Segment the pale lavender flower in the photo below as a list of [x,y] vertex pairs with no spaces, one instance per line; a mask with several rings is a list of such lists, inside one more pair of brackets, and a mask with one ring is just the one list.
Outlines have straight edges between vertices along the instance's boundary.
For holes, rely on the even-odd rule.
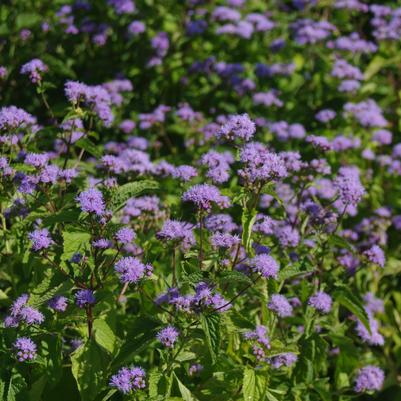
[[156,235],[159,240],[176,242],[180,244],[183,250],[187,250],[196,243],[196,241],[193,232],[193,227],[190,223],[173,220],[166,220],[162,228]]
[[48,230],[44,228],[45,229],[37,229],[32,232],[28,234],[28,237],[32,243],[32,250],[37,251],[38,251],[49,248],[54,242],[50,236],[49,232]]
[[96,303],[96,299],[92,290],[87,289],[83,289],[76,292],[75,297],[77,306],[81,308],[85,308],[86,306],[95,304]]
[[228,197],[221,194],[218,188],[212,185],[204,184],[197,184],[188,189],[182,196],[182,200],[194,203],[197,208],[208,211],[211,210],[213,202],[217,205],[222,208],[226,208],[230,206],[230,202]]
[[37,352],[37,347],[35,343],[30,339],[26,337],[21,337],[17,338],[14,344],[14,348],[16,349],[16,355],[19,362],[23,362],[28,360],[32,360],[36,358]]
[[291,352],[286,352],[288,353],[283,353],[278,355],[274,357],[269,360],[270,363],[274,369],[278,369],[282,367],[283,366],[289,367],[296,363],[297,359],[298,359],[297,355]]
[[320,291],[315,294],[309,298],[308,304],[312,307],[320,312],[324,313],[326,314],[330,312],[332,305],[332,300],[330,296],[326,293],[322,291]]
[[104,214],[105,210],[105,206],[102,193],[98,190],[94,188],[89,189],[89,190],[81,192],[76,199],[79,202],[81,210],[88,213],[94,213],[99,216]]
[[128,227],[124,227],[117,231],[117,232],[115,235],[115,237],[118,242],[122,244],[127,244],[131,242],[135,239],[136,235],[134,231],[130,228]]
[[279,270],[279,265],[275,259],[271,256],[266,254],[260,254],[251,259],[249,264],[252,270],[259,273],[266,278],[277,278],[277,274]]
[[278,316],[283,317],[287,317],[292,316],[293,310],[292,306],[284,296],[279,294],[273,294],[269,303],[268,304],[268,308],[276,313],[277,313]]
[[229,117],[227,121],[220,129],[216,134],[217,138],[229,140],[233,141],[238,138],[245,141],[249,141],[254,135],[256,131],[255,123],[251,120],[247,114],[241,115],[233,115]]
[[241,241],[240,237],[236,235],[234,235],[227,233],[216,232],[216,233],[211,236],[210,241],[214,248],[231,248],[236,245],[238,245]]
[[376,264],[381,267],[384,268],[385,262],[385,255],[382,249],[377,245],[373,245],[372,247],[367,250],[363,252],[364,255],[371,263]]
[[131,368],[124,367],[119,370],[116,374],[112,376],[109,385],[115,388],[124,394],[128,394],[135,391],[145,388],[146,384],[145,379],[145,372],[142,368],[138,367],[129,367]]
[[358,374],[355,380],[355,386],[354,388],[356,392],[377,391],[381,389],[383,385],[384,381],[384,374],[383,370],[378,367],[370,365],[368,365],[359,370]]
[[48,306],[58,312],[64,312],[66,309],[68,305],[68,300],[66,297],[62,296],[54,296],[56,297],[51,298],[48,303]]
[[46,72],[48,71],[48,67],[42,60],[35,58],[30,61],[22,66],[20,72],[25,75],[29,75],[31,82],[36,84],[42,80],[42,73]]
[[167,327],[161,330],[157,333],[157,339],[165,346],[169,348],[172,348],[177,340],[179,336],[179,332],[178,331],[175,327],[171,326],[167,326]]
[[152,266],[148,264],[146,265],[136,258],[128,256],[130,257],[123,257],[115,264],[114,268],[119,275],[121,282],[126,283],[136,283],[147,275],[149,275],[152,271]]
[[185,182],[190,180],[198,175],[197,170],[193,167],[189,165],[182,165],[178,167],[177,167],[173,170],[172,175],[175,178],[177,178]]

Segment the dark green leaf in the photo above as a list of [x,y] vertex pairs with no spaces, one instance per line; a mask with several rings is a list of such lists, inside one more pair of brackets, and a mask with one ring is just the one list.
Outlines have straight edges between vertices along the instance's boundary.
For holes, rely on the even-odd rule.
[[213,313],[208,315],[204,314],[201,315],[201,324],[206,338],[206,342],[208,347],[213,364],[216,363],[220,345],[220,337],[221,339],[220,330],[220,317],[218,313]]

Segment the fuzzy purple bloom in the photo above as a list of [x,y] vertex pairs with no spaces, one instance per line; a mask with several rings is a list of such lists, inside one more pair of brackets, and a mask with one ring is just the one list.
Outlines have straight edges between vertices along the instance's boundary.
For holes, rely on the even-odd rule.
[[375,366],[368,365],[359,370],[358,374],[355,380],[355,386],[354,388],[356,392],[375,391],[379,390],[382,388],[384,380],[384,374],[383,370]]
[[110,386],[115,388],[121,392],[125,394],[129,394],[130,392],[139,390],[145,388],[146,384],[145,379],[145,372],[142,368],[136,367],[129,367],[131,368],[124,367],[119,370],[118,373],[112,376],[110,382]]
[[68,305],[68,300],[66,297],[62,296],[54,296],[56,297],[51,298],[48,303],[48,306],[58,312],[64,312],[66,309]]
[[169,348],[172,348],[177,340],[179,336],[179,333],[177,329],[172,326],[167,326],[167,327],[159,331],[156,336],[159,341],[165,346]]
[[96,299],[92,290],[87,289],[83,289],[78,291],[75,295],[76,303],[78,307],[83,308],[89,305],[92,305],[96,303]]
[[37,347],[35,343],[30,339],[26,337],[20,337],[18,338],[17,338],[14,344],[14,348],[16,349],[16,355],[19,362],[23,362],[29,360],[34,360],[37,354]]
[[220,129],[217,134],[217,138],[229,140],[233,141],[237,138],[245,141],[249,141],[254,135],[256,131],[255,123],[251,120],[247,114],[241,115],[233,115],[229,117],[227,121]]
[[46,229],[37,229],[27,235],[32,244],[32,250],[37,251],[38,251],[49,248],[54,242],[50,236],[49,231]]
[[266,254],[261,254],[256,256],[250,260],[250,267],[256,272],[260,273],[263,277],[268,278],[277,278],[277,274],[279,270],[279,265],[275,259],[271,256]]
[[283,317],[288,317],[292,315],[293,311],[293,309],[291,305],[287,299],[283,295],[277,294],[273,294],[269,303],[268,304],[268,308],[276,313],[277,313],[278,316]]
[[123,257],[115,264],[114,268],[119,275],[121,282],[126,283],[135,283],[146,276],[146,275],[150,274],[152,270],[152,266],[148,264],[146,265],[136,258],[132,257]]
[[102,193],[98,190],[94,188],[82,192],[78,195],[76,199],[79,203],[81,210],[88,213],[94,213],[99,216],[104,214],[105,210],[105,206]]
[[383,251],[379,246],[375,245],[372,246],[372,247],[367,250],[363,253],[366,257],[371,263],[376,264],[382,268],[384,268],[385,262],[385,255]]
[[194,203],[197,208],[208,211],[211,210],[213,202],[222,208],[226,208],[230,206],[229,198],[221,194],[218,188],[212,185],[204,184],[197,184],[188,189],[182,196],[182,200]]
[[308,304],[312,307],[321,312],[326,314],[330,312],[332,305],[332,300],[330,296],[326,293],[322,291],[320,291],[315,294],[309,298]]

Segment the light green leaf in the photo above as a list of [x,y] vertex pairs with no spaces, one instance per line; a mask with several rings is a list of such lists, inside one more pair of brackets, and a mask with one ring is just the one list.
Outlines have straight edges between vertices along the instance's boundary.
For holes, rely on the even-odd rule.
[[114,352],[116,344],[116,337],[110,327],[105,320],[101,319],[95,319],[93,323],[93,331],[95,340],[99,345],[112,354]]
[[356,294],[352,292],[346,287],[340,287],[334,291],[333,296],[335,300],[355,315],[364,325],[370,333],[370,328],[369,319],[362,302]]
[[159,188],[159,184],[155,181],[147,180],[138,181],[125,184],[117,188],[116,192],[112,195],[111,204],[111,209],[115,212],[123,208],[129,199],[138,195],[145,191],[155,190]]
[[178,384],[179,389],[182,397],[184,401],[197,401],[197,399],[191,392],[179,379],[176,375],[175,373],[174,375]]
[[221,337],[220,332],[220,315],[216,313],[206,315],[202,314],[200,319],[203,330],[206,338],[206,342],[209,349],[210,354],[213,364],[216,363],[220,345],[220,341]]
[[256,383],[255,372],[253,368],[246,366],[244,370],[243,377],[243,384],[242,389],[243,387],[243,393],[244,401],[255,401],[256,387]]

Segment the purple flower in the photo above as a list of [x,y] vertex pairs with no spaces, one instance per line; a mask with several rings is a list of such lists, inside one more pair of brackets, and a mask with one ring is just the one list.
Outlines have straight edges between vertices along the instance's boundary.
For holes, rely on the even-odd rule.
[[392,140],[392,134],[390,131],[384,129],[373,131],[372,140],[382,145],[387,145],[391,144]]
[[78,291],[75,295],[76,303],[78,307],[83,308],[89,305],[92,305],[96,303],[96,299],[92,290],[87,289],[83,289]]
[[229,140],[233,141],[237,138],[245,141],[249,141],[254,135],[256,131],[255,123],[249,118],[248,114],[244,114],[242,115],[233,115],[229,117],[227,121],[220,129],[216,134],[217,138]]
[[271,256],[266,254],[261,254],[256,256],[250,260],[250,267],[256,272],[260,273],[263,277],[268,278],[277,278],[277,274],[279,270],[279,265],[275,259]]
[[66,309],[68,305],[68,300],[66,297],[62,296],[54,296],[56,297],[51,298],[48,303],[48,306],[58,312],[64,312]]
[[167,326],[167,327],[159,331],[156,336],[159,341],[165,346],[169,348],[172,348],[177,340],[179,336],[179,333],[177,329],[172,326]]
[[112,247],[112,242],[109,240],[104,238],[100,238],[100,239],[93,241],[92,240],[92,245],[94,248],[103,249],[108,249]]
[[199,364],[194,364],[192,365],[191,365],[188,371],[189,376],[193,376],[197,375],[204,369],[203,365]]
[[141,21],[134,20],[136,21],[133,21],[129,24],[128,29],[129,34],[133,36],[136,36],[144,32],[145,32],[146,28],[145,24]]
[[30,325],[37,324],[41,324],[44,320],[44,318],[43,314],[36,309],[32,307],[28,306],[26,306],[21,309],[19,313],[18,318],[26,323],[26,324]]
[[249,331],[244,334],[244,338],[250,340],[255,340],[261,345],[262,345],[268,349],[270,348],[270,340],[268,336],[267,335],[267,330],[266,326],[258,325],[254,331]]
[[308,304],[312,307],[321,312],[326,314],[330,312],[332,305],[332,300],[330,296],[326,293],[322,291],[320,291],[315,294],[309,298]]
[[30,339],[26,337],[18,337],[14,343],[14,347],[17,351],[16,355],[19,362],[23,362],[27,360],[34,360],[37,354],[37,347],[35,343]]
[[81,192],[76,199],[79,202],[81,210],[88,213],[94,213],[99,216],[104,214],[105,210],[105,206],[102,193],[96,189],[92,188],[88,190]]
[[288,301],[283,295],[277,294],[273,294],[269,303],[268,304],[268,308],[276,313],[277,313],[278,316],[283,317],[287,317],[292,315],[293,311],[293,309],[291,305]]
[[334,182],[334,184],[338,191],[340,200],[344,205],[344,206],[348,205],[355,206],[359,203],[365,193],[365,191],[360,181],[358,168],[353,166],[348,167],[340,167],[337,177]]
[[230,206],[229,198],[221,194],[218,188],[212,185],[204,184],[197,184],[188,189],[182,196],[182,200],[194,203],[197,208],[208,211],[212,209],[212,204],[215,203],[222,208],[226,208]]
[[298,359],[297,355],[291,352],[286,352],[288,353],[283,353],[276,356],[271,359],[270,362],[272,366],[274,369],[278,369],[283,366],[289,367],[293,365],[297,360]]
[[382,388],[384,380],[384,374],[383,370],[375,366],[368,365],[359,370],[358,374],[355,380],[355,386],[354,388],[356,392],[375,391],[379,390]]
[[8,130],[12,131],[18,129],[24,129],[36,124],[36,118],[31,115],[22,109],[18,108],[15,106],[10,106],[6,107],[2,107],[0,110],[0,130]]
[[38,251],[49,248],[54,242],[50,236],[49,231],[46,229],[37,229],[27,235],[32,244],[32,250],[37,251]]
[[185,182],[190,180],[198,175],[197,171],[194,167],[187,165],[184,165],[177,167],[173,170],[172,175],[175,178],[177,178]]
[[144,265],[141,261],[133,257],[123,257],[115,264],[114,268],[119,275],[121,282],[126,283],[136,283],[146,275],[150,274],[152,270],[152,266],[148,264],[149,265]]
[[372,246],[372,247],[367,250],[363,252],[364,255],[371,263],[376,264],[381,267],[384,268],[385,262],[385,255],[383,251],[379,246],[375,245]]
[[41,73],[47,72],[48,68],[46,64],[44,64],[42,60],[35,58],[30,61],[22,66],[20,70],[21,74],[29,75],[31,82],[36,84],[37,83],[41,81],[42,77]]
[[177,221],[173,220],[166,220],[162,228],[156,235],[159,240],[170,241],[176,242],[181,244],[183,250],[187,250],[196,243],[195,238],[193,234],[193,229],[192,225],[186,222]]
[[136,235],[134,231],[131,228],[125,227],[117,231],[117,232],[115,235],[115,237],[118,242],[122,244],[126,244],[130,243],[135,239]]
[[337,113],[333,110],[329,109],[326,109],[319,111],[315,116],[316,119],[321,122],[325,123],[330,121],[335,118],[336,114]]
[[212,214],[207,217],[204,222],[207,229],[213,232],[231,232],[237,229],[238,227],[233,221],[232,217],[230,215],[226,214]]
[[225,233],[217,232],[212,235],[212,236],[210,240],[213,247],[218,248],[231,248],[236,245],[238,245],[241,241],[241,240],[238,235],[233,235],[229,233]]
[[129,14],[135,12],[136,9],[135,4],[132,0],[108,0],[108,3],[113,7],[117,15],[125,14]]
[[369,345],[373,345],[377,346],[378,345],[382,346],[384,344],[384,340],[383,336],[379,332],[379,324],[377,320],[373,316],[371,311],[367,310],[370,333],[362,322],[357,318],[356,330],[357,334],[362,340],[364,342],[368,343]]
[[273,90],[270,90],[272,91],[255,93],[252,98],[255,105],[261,105],[267,107],[274,105],[278,107],[282,107],[283,106],[283,102],[277,97],[277,91]]
[[252,142],[247,144],[241,149],[240,156],[241,162],[245,164],[244,168],[238,171],[239,175],[249,182],[253,183],[259,181],[265,182],[280,179],[286,177],[288,173],[283,158],[279,155],[273,152],[270,152],[262,143]]
[[215,183],[221,183],[226,182],[229,178],[229,174],[230,164],[234,162],[234,160],[230,152],[219,153],[213,150],[210,150],[201,157],[200,162],[201,165],[209,167],[209,169],[206,175]]
[[145,388],[146,384],[145,379],[145,371],[141,368],[137,367],[133,367],[129,368],[124,367],[119,370],[118,373],[112,376],[110,382],[110,386],[114,387],[120,391],[125,394]]
[[370,293],[365,294],[363,298],[365,302],[366,309],[372,313],[378,313],[376,312],[383,313],[384,311],[384,303],[382,299],[375,297],[373,293],[369,292]]

